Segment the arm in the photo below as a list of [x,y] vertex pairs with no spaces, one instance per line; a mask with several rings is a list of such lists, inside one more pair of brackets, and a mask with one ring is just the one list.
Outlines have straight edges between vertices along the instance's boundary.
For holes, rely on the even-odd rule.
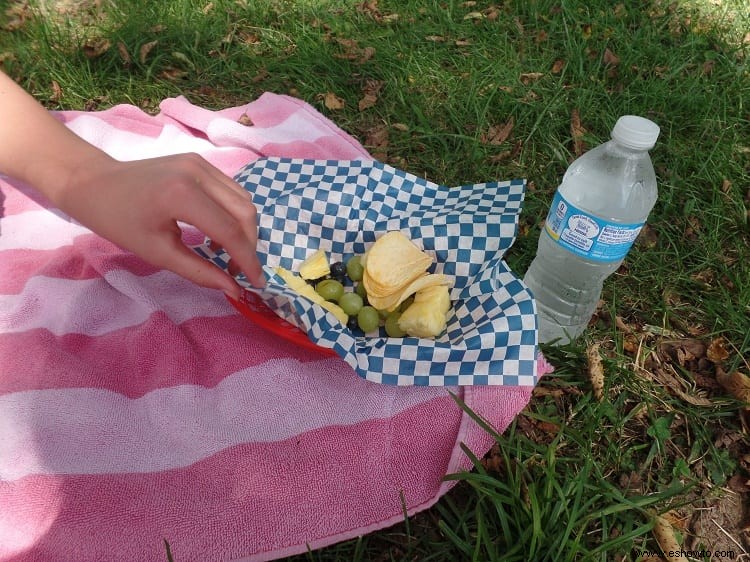
[[256,210],[245,190],[196,154],[186,154],[129,162],[119,162],[71,132],[6,75],[0,72],[0,171],[35,187],[62,210],[96,233],[156,265],[173,271],[203,286],[220,289],[236,298],[241,290],[231,277],[187,248],[182,242],[177,220],[194,225],[227,250],[234,265],[244,272],[255,286],[263,286],[264,278],[255,250],[257,239]]

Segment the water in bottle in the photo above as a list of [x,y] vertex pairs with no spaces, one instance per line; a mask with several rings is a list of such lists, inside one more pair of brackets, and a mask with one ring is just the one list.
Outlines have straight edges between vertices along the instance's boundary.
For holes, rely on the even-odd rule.
[[595,310],[606,278],[618,269],[645,222],[657,199],[656,177],[648,152],[654,145],[659,135],[659,127],[649,119],[628,115],[620,118],[612,130],[610,140],[585,153],[569,166],[555,195],[539,240],[537,254],[523,279],[536,298],[539,327],[539,342],[567,343],[582,334]]

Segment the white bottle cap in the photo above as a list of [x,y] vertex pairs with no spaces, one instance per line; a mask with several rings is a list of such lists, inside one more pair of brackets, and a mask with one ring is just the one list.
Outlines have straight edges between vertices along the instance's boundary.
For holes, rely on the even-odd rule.
[[611,137],[620,144],[629,148],[641,150],[650,150],[655,144],[660,132],[659,126],[653,122],[643,117],[632,115],[626,115],[619,118],[611,132]]

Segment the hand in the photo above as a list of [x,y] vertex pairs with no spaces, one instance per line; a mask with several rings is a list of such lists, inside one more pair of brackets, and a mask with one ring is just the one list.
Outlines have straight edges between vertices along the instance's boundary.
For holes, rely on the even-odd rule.
[[233,273],[242,270],[255,287],[265,286],[265,279],[255,251],[257,240],[256,210],[248,192],[198,155],[183,154],[129,162],[119,162],[102,153],[96,153],[96,157],[79,162],[56,194],[55,202],[62,210],[99,235],[136,254],[153,264],[170,270],[204,287],[220,289],[233,298],[238,299],[242,290],[233,278],[210,262],[200,257],[183,244],[177,220],[188,223],[199,229],[231,255]]

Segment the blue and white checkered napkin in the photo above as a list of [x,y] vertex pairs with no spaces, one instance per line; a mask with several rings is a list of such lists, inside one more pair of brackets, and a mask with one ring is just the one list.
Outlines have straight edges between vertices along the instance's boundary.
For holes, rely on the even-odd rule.
[[[535,303],[529,291],[501,259],[514,241],[525,188],[524,179],[447,188],[375,161],[332,161],[270,158],[254,161],[234,178],[251,193],[258,210],[259,232],[257,251],[268,280],[266,288],[259,292],[239,277],[238,282],[257,294],[281,317],[305,330],[313,342],[333,349],[366,380],[391,385],[535,385],[537,336]],[[302,262],[320,247],[327,251],[331,262],[342,261],[365,252],[380,235],[398,229],[436,259],[430,272],[443,273],[454,279],[450,295],[453,307],[446,331],[436,339],[389,338],[381,327],[380,335],[356,336],[331,314],[289,289],[273,271],[278,265],[296,273]],[[213,252],[207,243],[195,250],[225,269],[229,258],[223,251]]]

